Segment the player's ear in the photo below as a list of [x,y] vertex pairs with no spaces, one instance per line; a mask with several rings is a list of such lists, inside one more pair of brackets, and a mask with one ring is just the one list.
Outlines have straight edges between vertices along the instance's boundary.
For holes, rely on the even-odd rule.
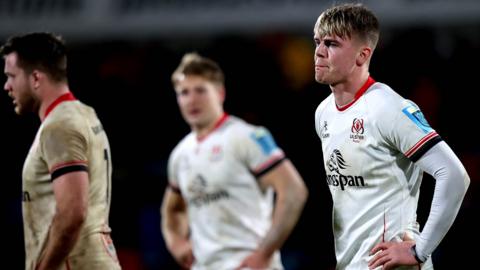
[[361,66],[368,62],[368,61],[370,58],[372,53],[372,49],[370,47],[366,46],[365,46],[363,47],[362,47],[357,56],[356,63],[359,66]]
[[40,85],[40,82],[45,74],[37,70],[33,70],[30,75],[30,77],[29,75],[30,81],[33,87],[33,89],[38,89]]
[[219,97],[222,104],[224,103],[226,95],[225,87],[224,86],[220,86],[217,88],[218,94],[219,92]]

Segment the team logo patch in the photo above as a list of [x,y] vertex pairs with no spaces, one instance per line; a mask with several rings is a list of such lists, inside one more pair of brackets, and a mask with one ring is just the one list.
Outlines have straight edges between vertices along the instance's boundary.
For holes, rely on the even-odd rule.
[[350,137],[353,141],[354,142],[360,142],[360,141],[365,139],[364,132],[364,119],[360,118],[354,118],[352,124],[351,130],[352,134],[351,133]]
[[259,128],[250,135],[250,136],[261,148],[264,154],[268,155],[276,149],[278,148],[273,138],[269,132],[265,129],[263,128]]
[[209,160],[213,162],[221,160],[223,153],[221,145],[215,145],[211,148],[210,157],[209,155]]
[[420,128],[424,133],[428,133],[432,131],[434,131],[433,130],[428,123],[420,109],[417,106],[412,103],[408,103],[406,107],[402,109],[402,112],[411,120],[416,124],[416,126]]

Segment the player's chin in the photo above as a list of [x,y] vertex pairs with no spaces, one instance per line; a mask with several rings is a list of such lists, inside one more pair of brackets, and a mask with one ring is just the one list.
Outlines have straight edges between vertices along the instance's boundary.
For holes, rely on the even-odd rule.
[[197,126],[201,125],[201,121],[202,122],[200,118],[198,117],[188,117],[187,116],[186,121],[190,126]]
[[328,83],[324,75],[326,75],[322,72],[320,72],[316,71],[315,74],[315,80],[319,83],[324,84]]
[[317,76],[315,76],[315,79],[318,83],[323,84],[328,84],[328,80],[327,82],[323,77]]

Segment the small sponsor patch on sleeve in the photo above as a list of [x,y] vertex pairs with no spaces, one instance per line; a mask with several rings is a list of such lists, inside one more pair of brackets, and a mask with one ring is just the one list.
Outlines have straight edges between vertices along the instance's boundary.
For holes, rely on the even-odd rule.
[[402,109],[402,112],[420,128],[423,132],[428,133],[432,131],[434,131],[433,130],[428,123],[420,109],[415,105],[411,103],[407,103],[406,107]]
[[265,129],[264,128],[260,128],[256,130],[249,136],[261,147],[263,153],[267,155],[268,155],[278,148],[273,138],[269,132]]

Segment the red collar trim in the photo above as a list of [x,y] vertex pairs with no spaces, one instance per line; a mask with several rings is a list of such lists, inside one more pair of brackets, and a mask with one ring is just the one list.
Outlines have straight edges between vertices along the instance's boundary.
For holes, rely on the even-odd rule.
[[337,110],[342,111],[344,111],[354,104],[368,89],[368,88],[376,82],[373,78],[369,76],[367,80],[364,84],[356,93],[353,100],[349,103],[341,107],[340,108],[337,104],[336,106]]
[[200,142],[202,141],[209,135],[214,131],[220,127],[229,117],[230,116],[226,113],[224,113],[221,118],[217,121],[213,128],[206,134],[200,137],[197,137],[197,141]]
[[60,96],[54,101],[48,107],[45,113],[45,117],[44,117],[45,119],[48,115],[56,106],[65,101],[72,101],[77,100],[71,92],[69,92]]

